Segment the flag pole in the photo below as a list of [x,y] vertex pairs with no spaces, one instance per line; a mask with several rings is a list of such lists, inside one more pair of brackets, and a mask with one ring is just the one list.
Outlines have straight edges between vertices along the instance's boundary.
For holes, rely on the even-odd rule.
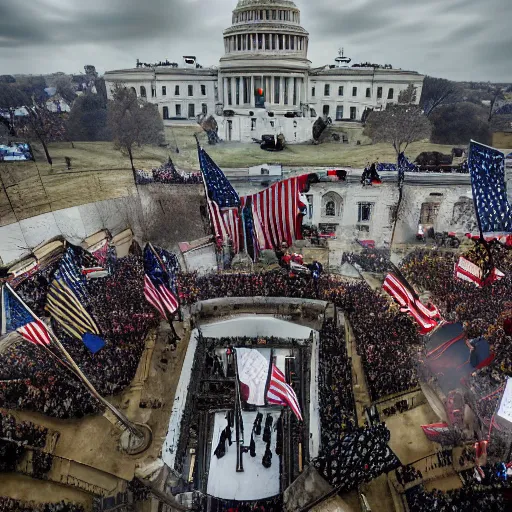
[[[51,329],[48,329],[48,333],[58,348],[65,357],[71,366],[63,365],[69,370],[79,377],[83,384],[88,388],[89,392],[113,414],[119,420],[114,424],[124,431],[128,431],[139,439],[145,436],[127,417],[101,396],[92,384],[86,377]],[[4,284],[10,292],[17,298],[19,302],[30,315],[36,320],[40,320],[8,283]],[[52,353],[48,348],[47,352]],[[59,358],[56,359],[63,363]]]
[[[241,408],[239,386],[239,382],[237,358],[236,349],[234,349],[235,379],[235,418],[236,450],[236,473],[244,472],[243,463],[243,421],[241,421]],[[240,439],[240,433],[242,433],[242,439]]]

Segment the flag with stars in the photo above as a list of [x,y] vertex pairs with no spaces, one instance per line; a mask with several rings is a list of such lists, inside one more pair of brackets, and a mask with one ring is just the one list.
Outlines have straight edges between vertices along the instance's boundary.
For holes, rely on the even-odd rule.
[[198,147],[200,168],[202,173],[207,197],[208,211],[212,224],[216,239],[220,239],[224,241],[229,238],[233,245],[234,252],[238,253],[241,247],[242,241],[240,235],[241,234],[239,209],[241,202],[237,193],[222,171],[204,150],[202,147]]
[[482,233],[512,233],[512,207],[508,200],[505,179],[505,158],[504,154],[493,148],[471,141],[468,163],[470,171],[477,218]]

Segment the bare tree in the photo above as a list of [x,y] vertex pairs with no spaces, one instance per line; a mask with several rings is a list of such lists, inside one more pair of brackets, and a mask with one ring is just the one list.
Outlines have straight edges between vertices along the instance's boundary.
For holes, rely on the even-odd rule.
[[405,151],[410,143],[429,138],[431,133],[431,123],[418,106],[390,105],[383,111],[373,111],[370,115],[366,123],[365,134],[371,138],[374,143],[388,143],[392,144],[398,156],[401,153]]
[[70,107],[72,107],[73,103],[77,97],[74,86],[73,81],[71,76],[67,75],[60,75],[53,80],[53,85],[56,89],[56,92],[63,98]]
[[492,96],[490,105],[488,121],[490,123],[495,115],[496,115],[499,109],[502,105],[502,103],[505,99],[505,96],[503,90],[504,89],[497,87]]
[[456,101],[458,96],[460,93],[460,88],[457,83],[445,79],[426,76],[424,80],[421,98],[420,99],[420,105],[427,117],[431,115],[432,112],[442,105]]
[[113,91],[113,100],[108,103],[108,122],[115,148],[128,155],[135,178],[135,169],[133,159],[133,151],[135,147],[140,147],[147,144],[160,144],[164,142],[164,126],[156,105],[138,99],[133,91],[117,83]]
[[417,100],[417,89],[413,84],[409,84],[409,86],[404,90],[399,93],[398,100],[398,104],[416,104]]
[[31,105],[26,107],[28,114],[25,127],[26,136],[30,139],[37,139],[43,147],[48,163],[52,166],[52,161],[48,147],[48,142],[63,141],[66,137],[66,131],[63,116],[59,113],[50,112],[45,103]]
[[30,101],[25,94],[15,85],[10,83],[0,83],[0,108],[9,112],[9,121],[1,116],[1,122],[8,127],[10,135],[16,136],[16,118],[15,113],[16,109],[22,107]]

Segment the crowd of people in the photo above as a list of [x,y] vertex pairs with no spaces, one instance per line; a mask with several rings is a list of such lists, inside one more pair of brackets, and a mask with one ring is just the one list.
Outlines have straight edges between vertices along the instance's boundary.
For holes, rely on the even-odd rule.
[[78,504],[65,501],[61,501],[56,503],[45,503],[27,502],[5,497],[0,497],[0,512],[84,512],[84,507]]
[[139,185],[145,185],[154,183],[169,184],[203,184],[201,173],[181,173],[177,171],[172,161],[170,160],[157,168],[154,168],[148,171],[142,170],[136,170],[136,183]]
[[[459,255],[440,251],[419,249],[407,256],[402,265],[402,270],[408,279],[418,287],[430,291],[432,300],[440,310],[444,320],[462,322],[469,339],[473,339],[482,336],[488,340],[496,356],[489,371],[495,369],[502,375],[512,375],[512,333],[505,328],[505,324],[512,318],[512,251],[494,245],[492,249],[493,264],[506,275],[503,279],[490,285],[480,288],[471,283],[456,279],[454,275],[454,267]],[[464,256],[482,268],[487,258],[487,253],[481,246],[477,245]]]
[[37,425],[28,421],[19,422],[10,414],[0,411],[0,438],[14,441],[23,445],[27,445],[36,448],[43,448],[45,445],[48,432],[48,429],[40,425]]
[[331,302],[347,312],[356,340],[357,349],[363,360],[369,389],[372,400],[411,389],[417,385],[417,377],[415,367],[415,355],[419,345],[419,339],[416,327],[411,319],[399,312],[399,308],[393,304],[385,297],[364,283],[350,283],[342,281],[331,275],[322,275],[316,280],[299,276],[292,277],[278,270],[265,273],[242,274],[238,273],[199,275],[193,273],[180,275],[179,281],[180,299],[183,304],[191,304],[199,301],[222,297],[267,296],[317,299]]
[[[159,320],[155,311],[147,302],[143,295],[144,273],[142,257],[131,255],[117,261],[111,275],[105,278],[90,281],[87,285],[89,302],[87,307],[99,326],[107,345],[94,355],[79,341],[68,336],[58,325],[54,325],[54,330],[66,349],[100,393],[106,395],[118,393],[128,385],[134,377],[144,346],[144,341],[150,328],[155,326]],[[0,407],[32,410],[60,418],[81,417],[98,411],[99,405],[82,383],[45,350],[25,342],[19,342],[3,352],[0,362]],[[26,281],[16,290],[36,313],[43,316],[47,290],[51,277],[50,273]]]
[[321,445],[325,446],[345,433],[354,429],[356,425],[355,416],[355,402],[352,390],[352,384],[351,361],[347,353],[344,332],[336,326],[332,320],[324,323],[320,335],[319,364],[319,379],[318,383],[320,407],[321,433]]
[[473,512],[477,511],[496,512],[505,512],[506,508],[501,494],[497,491],[482,491],[478,490],[474,487],[465,487],[447,492],[440,491],[435,489],[431,492],[426,491],[422,484],[406,491],[407,502],[410,512],[423,512],[427,510],[430,512]]
[[343,253],[341,262],[342,264],[346,262],[357,267],[359,271],[378,273],[384,273],[391,270],[390,261],[390,251],[386,249],[372,249],[365,248],[359,253],[347,252]]

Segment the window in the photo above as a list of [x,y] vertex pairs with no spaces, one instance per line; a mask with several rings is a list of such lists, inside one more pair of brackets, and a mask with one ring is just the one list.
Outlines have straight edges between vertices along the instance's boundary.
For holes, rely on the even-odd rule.
[[358,221],[359,223],[364,222],[370,222],[374,206],[374,203],[364,202],[359,202],[358,205]]
[[147,94],[146,96],[146,88],[144,86],[140,86],[140,96],[144,98],[146,98]]
[[315,87],[312,87],[311,94],[312,97],[315,97],[316,89]]
[[237,77],[235,80],[235,93],[236,105],[240,105],[240,78]]
[[136,90],[134,87],[131,87],[130,89],[135,95],[136,96],[137,95]]
[[465,197],[460,197],[458,201],[454,205],[453,211],[452,224],[457,224],[464,225],[468,231],[473,231],[477,229],[476,224],[474,220],[474,207],[472,199]]
[[323,116],[326,116],[326,118],[329,114],[329,105],[324,105],[323,108]]
[[431,225],[435,223],[440,207],[440,203],[428,202],[430,203],[423,203],[421,208],[420,217],[420,224],[427,225]]
[[162,96],[166,96],[167,92],[167,90],[166,86],[162,86]]
[[256,123],[257,119],[255,118],[251,118],[251,131],[254,131],[256,128]]
[[169,119],[169,110],[167,106],[163,107],[163,119]]
[[366,90],[366,98],[370,98],[371,96],[371,90],[372,89],[368,88]]
[[176,85],[175,88],[175,96],[179,96],[180,94],[180,89],[179,85]]
[[394,89],[392,88],[391,87],[388,91],[388,99],[391,100],[394,98]]
[[352,92],[352,96],[355,97],[357,96],[357,87],[353,87]]
[[326,203],[325,212],[325,216],[336,216],[336,206],[334,201],[329,201]]
[[261,168],[260,170],[260,174],[263,175],[269,175],[270,173],[268,168]]
[[175,107],[176,117],[181,117],[182,113],[181,115],[181,105],[176,105]]
[[152,90],[151,88],[152,94],[152,98],[156,98],[157,95],[157,91],[155,86],[152,86]]
[[307,200],[308,204],[308,218],[311,219],[313,218],[313,195],[306,195]]
[[377,97],[378,99],[382,99],[383,92],[383,88],[382,87],[378,87],[377,90]]
[[189,104],[188,107],[188,117],[190,118],[194,118],[195,116],[195,105],[193,104]]
[[204,103],[202,105],[202,114],[206,116],[208,111],[207,109],[207,105],[208,104]]
[[188,85],[188,96],[193,96],[193,85]]
[[324,87],[324,96],[330,96],[330,86],[329,84],[325,84]]
[[341,121],[343,118],[343,113],[344,109],[343,105],[338,105],[336,108],[336,119],[337,121]]
[[243,103],[245,104],[249,104],[250,102],[250,95],[251,79],[248,77],[243,77]]
[[357,116],[357,112],[356,107],[350,107],[350,119],[352,120],[356,120]]
[[361,224],[357,226],[357,231],[361,233],[368,233],[370,232],[370,228],[369,225],[367,225]]
[[206,94],[206,85],[201,85],[201,95],[205,96]]
[[344,94],[344,86],[339,86],[338,91],[338,96],[343,96]]

